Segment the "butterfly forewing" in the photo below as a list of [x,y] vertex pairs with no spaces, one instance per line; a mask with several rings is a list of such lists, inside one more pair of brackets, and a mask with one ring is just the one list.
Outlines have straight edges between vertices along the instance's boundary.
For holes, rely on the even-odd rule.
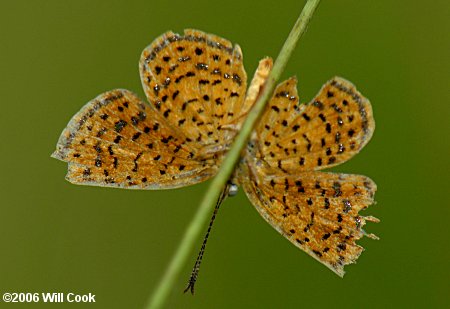
[[140,70],[143,87],[149,101],[171,126],[183,132],[186,137],[186,143],[192,143],[196,147],[209,146],[205,149],[215,148],[219,149],[230,144],[236,134],[236,130],[229,130],[226,124],[233,123],[240,115],[245,96],[247,79],[242,60],[242,56],[239,46],[234,46],[228,41],[219,37],[194,30],[186,30],[183,36],[169,32],[156,39],[152,44],[143,51],[140,63]]
[[323,169],[342,163],[349,159],[361,149],[370,139],[374,130],[375,126],[370,103],[355,88],[351,83],[341,78],[336,77],[324,85],[314,100],[307,104],[298,105],[298,100],[296,86],[296,79],[292,78],[282,83],[277,87],[256,131],[259,137],[253,142],[259,145],[260,155],[271,166],[285,172],[296,172],[300,170]]

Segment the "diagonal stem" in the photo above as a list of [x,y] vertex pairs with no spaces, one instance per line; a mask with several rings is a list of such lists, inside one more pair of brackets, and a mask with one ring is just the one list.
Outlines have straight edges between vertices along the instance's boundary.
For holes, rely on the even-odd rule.
[[320,0],[308,0],[294,25],[277,58],[263,90],[260,96],[249,113],[243,125],[230,150],[227,154],[219,171],[212,181],[195,215],[187,229],[182,240],[165,273],[146,307],[150,309],[157,308],[161,308],[166,301],[171,291],[182,268],[186,263],[188,258],[208,219],[209,215],[212,211],[218,198],[231,175],[234,169],[242,151],[258,119],[262,113],[266,104],[270,98],[279,79],[299,39],[305,32],[315,10],[320,2]]

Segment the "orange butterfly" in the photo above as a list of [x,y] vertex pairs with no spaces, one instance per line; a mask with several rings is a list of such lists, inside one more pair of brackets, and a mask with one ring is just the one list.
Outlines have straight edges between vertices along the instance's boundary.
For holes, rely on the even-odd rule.
[[[207,180],[216,174],[247,114],[255,102],[272,67],[272,60],[268,58],[262,60],[247,91],[247,79],[240,48],[219,37],[194,30],[186,30],[183,36],[167,31],[143,51],[139,67],[142,82],[149,104],[127,90],[119,89],[106,92],[88,103],[72,118],[60,137],[53,157],[68,162],[67,178],[71,183],[135,189],[167,189],[190,185]],[[344,266],[354,262],[364,249],[355,242],[364,235],[375,238],[373,234],[366,234],[362,228],[366,221],[379,222],[377,218],[360,216],[358,212],[372,204],[376,187],[375,183],[366,176],[322,172],[322,170],[345,162],[360,151],[369,141],[375,128],[371,105],[349,81],[336,77],[324,85],[315,98],[308,104],[299,104],[295,78],[291,78],[278,85],[250,139],[230,183],[241,185],[252,203],[263,218],[292,243],[325,265],[341,277],[344,273]]]

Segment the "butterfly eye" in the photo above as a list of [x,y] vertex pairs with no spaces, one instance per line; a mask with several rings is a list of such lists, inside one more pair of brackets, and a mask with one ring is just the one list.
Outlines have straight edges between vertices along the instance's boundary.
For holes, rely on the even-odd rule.
[[229,185],[228,194],[228,196],[235,196],[238,192],[238,187],[237,185],[233,183],[234,184]]

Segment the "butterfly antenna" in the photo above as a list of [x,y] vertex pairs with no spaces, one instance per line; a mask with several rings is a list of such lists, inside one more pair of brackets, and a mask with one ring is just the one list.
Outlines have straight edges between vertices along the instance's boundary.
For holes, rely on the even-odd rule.
[[197,280],[201,262],[205,251],[207,241],[220,206],[225,199],[228,195],[229,187],[228,183],[219,197],[209,224],[209,226],[204,238],[201,248],[199,252],[195,263],[187,286],[183,293],[186,293],[189,289],[193,295],[194,293],[194,286]]

